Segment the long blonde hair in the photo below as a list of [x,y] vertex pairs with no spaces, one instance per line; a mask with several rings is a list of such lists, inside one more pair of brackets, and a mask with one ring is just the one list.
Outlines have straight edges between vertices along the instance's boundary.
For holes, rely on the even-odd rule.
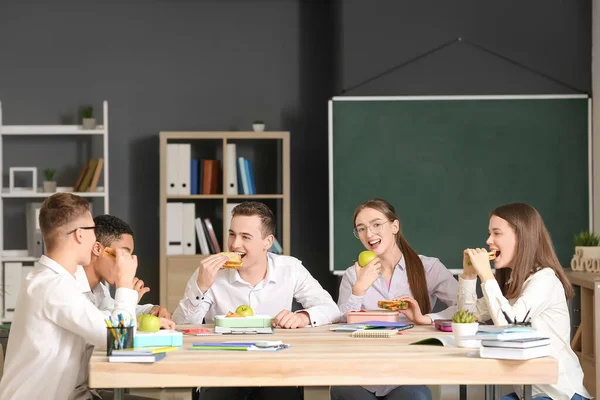
[[[411,247],[400,229],[396,235],[396,243],[405,258],[406,268],[409,286],[414,297],[418,303],[421,311],[424,314],[431,312],[431,304],[428,291],[425,272],[423,264],[419,256]],[[393,206],[385,200],[379,198],[375,198],[362,203],[355,209],[353,221],[355,226],[358,213],[367,207],[378,211],[385,215],[388,220],[392,222],[397,220],[400,224],[399,218]]]
[[570,299],[573,295],[573,289],[558,260],[549,234],[541,216],[535,208],[525,203],[514,203],[501,206],[495,209],[491,214],[503,219],[509,223],[516,235],[516,247],[513,259],[510,263],[510,268],[504,268],[496,270],[496,278],[505,296],[510,299],[518,298],[522,293],[525,280],[541,268],[551,268],[563,285],[566,298]]

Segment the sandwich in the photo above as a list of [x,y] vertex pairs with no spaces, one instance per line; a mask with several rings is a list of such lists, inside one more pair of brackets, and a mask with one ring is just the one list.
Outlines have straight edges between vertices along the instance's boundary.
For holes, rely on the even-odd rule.
[[[488,257],[490,261],[494,260],[498,255],[501,252],[497,251],[492,251],[488,252]],[[466,262],[468,264],[466,265],[471,265],[471,262],[469,258]]]
[[377,304],[379,308],[382,308],[387,310],[394,311],[403,310],[408,308],[408,304],[406,301],[394,300],[380,300]]
[[222,252],[218,254],[220,254],[224,255],[228,257],[228,261],[221,267],[223,268],[228,268],[239,269],[243,267],[242,260],[240,254],[233,252]]
[[116,254],[115,250],[109,247],[105,247],[104,252],[109,256],[115,259],[116,259]]
[[244,315],[236,312],[232,312],[230,310],[226,316],[226,318],[243,318],[246,316]]

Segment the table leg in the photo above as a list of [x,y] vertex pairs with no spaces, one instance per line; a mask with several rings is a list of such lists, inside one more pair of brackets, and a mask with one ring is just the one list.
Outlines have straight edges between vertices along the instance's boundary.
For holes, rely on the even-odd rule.
[[459,399],[462,400],[467,400],[467,385],[459,385]]
[[523,396],[524,400],[531,400],[532,398],[532,386],[530,385],[524,385],[523,390]]
[[125,389],[119,388],[121,389],[114,389],[113,392],[113,400],[124,400],[125,398]]
[[494,400],[493,395],[493,385],[485,385],[485,400]]

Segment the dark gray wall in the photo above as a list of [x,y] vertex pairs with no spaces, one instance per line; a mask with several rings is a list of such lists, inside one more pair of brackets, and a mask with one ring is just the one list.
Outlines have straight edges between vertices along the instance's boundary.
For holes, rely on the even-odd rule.
[[[109,100],[110,140],[110,212],[130,222],[136,233],[136,249],[140,262],[139,274],[152,289],[144,300],[158,301],[158,185],[159,173],[158,132],[162,130],[250,130],[253,119],[264,119],[268,130],[287,130],[291,131],[293,253],[326,285],[334,280],[327,271],[326,150],[326,100],[331,93],[332,75],[330,6],[327,2],[217,0],[213,1],[160,1],[83,2],[79,1],[25,2],[15,0],[0,2],[0,92],[5,124],[34,124],[59,123],[59,114],[76,111],[79,104],[92,102],[98,110],[103,99]],[[58,185],[72,185],[77,173],[76,143],[67,142],[63,147],[47,145],[16,143],[6,148],[4,167],[28,162],[40,168],[55,166],[61,169]],[[5,232],[11,243],[23,248],[26,236],[18,223],[22,216],[13,217]],[[23,146],[31,146],[28,160],[21,160]],[[17,214],[22,204],[11,199],[11,211]]]
[[[336,93],[352,87],[394,67],[402,64],[459,37],[464,38],[486,49],[552,77],[580,90],[591,92],[591,1],[534,0],[524,1],[511,0],[499,2],[471,0],[447,1],[421,1],[417,2],[384,0],[369,2],[357,0],[345,0],[338,3],[337,13],[339,20],[338,53],[336,59]],[[574,93],[568,88],[521,68],[510,62],[463,43],[456,43],[347,93],[347,95],[430,95]]]
[[[357,0],[331,1],[270,0],[126,1],[112,3],[57,0],[52,2],[5,0],[0,3],[0,95],[6,124],[59,123],[59,114],[76,111],[78,104],[108,100],[110,111],[110,164],[111,212],[129,221],[135,230],[141,277],[153,288],[146,300],[158,300],[158,132],[162,130],[211,130],[248,129],[253,119],[264,119],[269,130],[291,130],[292,196],[292,251],[336,298],[338,286],[328,272],[327,153],[327,98],[460,36],[581,90],[591,91],[591,1],[570,1],[439,1]],[[352,91],[348,95],[485,94],[573,93],[571,89],[460,42]],[[56,165],[64,170],[58,184],[72,184],[83,144],[68,142],[59,156],[56,145],[32,145],[29,155],[40,168]],[[3,167],[17,163],[23,143],[16,142]],[[6,228],[25,241],[17,222]]]

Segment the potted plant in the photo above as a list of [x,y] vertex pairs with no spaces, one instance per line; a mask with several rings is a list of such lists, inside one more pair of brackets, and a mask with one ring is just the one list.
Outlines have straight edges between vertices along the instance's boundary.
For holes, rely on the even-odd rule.
[[595,270],[600,267],[600,236],[588,231],[583,231],[574,236],[575,254],[571,262],[571,268],[576,271],[599,272]]
[[256,132],[263,132],[265,128],[265,125],[263,121],[257,120],[258,121],[254,121],[252,127],[253,125],[253,130]]
[[56,192],[57,185],[56,184],[56,180],[55,182],[54,177],[56,170],[54,169],[48,168],[43,170],[45,180],[44,180],[43,184],[43,188],[44,192],[49,192],[51,193]]
[[96,127],[96,121],[94,117],[93,116],[93,107],[91,106],[85,106],[80,109],[80,114],[82,121],[82,128],[87,130],[88,129],[95,129]]
[[457,347],[479,347],[480,341],[478,340],[468,340],[462,339],[462,337],[475,335],[477,333],[479,325],[477,318],[473,313],[463,310],[458,310],[452,318],[452,330]]

